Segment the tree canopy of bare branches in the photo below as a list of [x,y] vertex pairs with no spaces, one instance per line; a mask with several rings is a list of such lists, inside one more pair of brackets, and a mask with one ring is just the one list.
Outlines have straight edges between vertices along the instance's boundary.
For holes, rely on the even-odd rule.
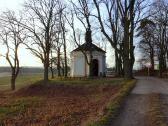
[[37,57],[41,60],[44,66],[44,81],[47,82],[48,80],[48,70],[49,66],[51,49],[54,42],[56,41],[55,36],[59,31],[60,33],[59,20],[59,15],[62,11],[65,8],[60,8],[59,5],[61,1],[57,0],[29,0],[24,4],[26,17],[25,22],[20,22],[25,29],[27,29],[29,40],[26,44],[25,42],[25,44],[30,51]]
[[[17,18],[14,12],[12,11],[6,11],[8,12],[4,12],[1,16],[1,20],[0,21],[1,25],[0,32],[0,39],[2,43],[6,46],[6,55],[4,56],[8,62],[11,68],[11,89],[14,90],[15,90],[15,82],[17,77],[19,73],[19,66],[20,68],[18,53],[19,47],[21,43],[22,45],[26,38],[26,35],[24,33],[25,31],[23,27],[21,27],[19,23],[14,22],[15,19]],[[21,21],[23,19],[20,17],[20,19],[17,19]]]

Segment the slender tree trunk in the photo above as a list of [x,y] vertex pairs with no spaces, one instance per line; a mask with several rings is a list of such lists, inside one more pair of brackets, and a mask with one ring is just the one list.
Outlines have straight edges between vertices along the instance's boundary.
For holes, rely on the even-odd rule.
[[[88,45],[89,48],[90,46],[89,51],[89,63],[88,61],[89,69],[89,77],[92,77],[93,75],[93,62],[92,64],[93,58],[93,54],[92,53],[93,51],[91,47],[92,47],[92,34],[90,33],[92,33],[91,29],[91,25],[89,24],[87,29],[86,30],[85,37],[85,41]],[[85,60],[87,60],[86,58]]]
[[151,66],[151,70],[150,68],[151,72],[150,73],[152,77],[154,74],[154,52],[152,48],[151,50],[150,56]]
[[66,77],[65,74],[65,67],[63,61],[62,64],[62,68],[61,66],[62,74],[65,78]]
[[17,52],[18,48],[17,49],[18,45],[15,49],[15,57],[14,64],[13,66],[9,58],[9,54],[8,56],[9,53],[7,53],[7,57],[6,58],[10,65],[11,69],[11,89],[14,90],[15,90],[15,86],[16,88],[15,83],[16,79],[19,73],[19,69],[20,69],[19,65],[19,61]]
[[122,77],[123,76],[122,71],[122,60],[120,54],[119,55],[117,51],[115,51],[115,72],[116,76]]
[[[18,77],[19,69],[19,65],[15,67],[10,67],[12,68],[11,79],[11,89],[14,90],[15,90],[16,84],[15,86],[17,75]],[[17,61],[16,60],[16,62],[17,62]]]
[[54,77],[54,73],[53,66],[50,66],[51,76],[52,80]]
[[115,51],[115,72],[116,76],[120,76],[120,67],[118,54],[116,50]]
[[160,48],[159,61],[159,75],[162,79],[163,75],[162,77],[164,65],[164,59],[163,55],[164,57],[163,48],[163,44],[162,46],[163,43],[161,41]]
[[[64,76],[67,77],[68,70],[66,69],[68,69],[67,62],[67,57],[66,48],[66,44],[65,35],[63,35],[64,37],[64,59],[65,63],[64,70]],[[65,34],[64,32],[63,34]]]
[[89,65],[89,77],[92,77],[93,75],[93,67],[92,62],[93,60],[92,51],[90,51],[90,57],[89,55],[90,60],[88,61],[91,62],[87,65]]
[[60,63],[60,48],[58,48],[57,55],[58,60],[57,61],[57,68],[58,76],[61,76]]
[[163,76],[162,77],[163,69],[163,61],[162,63],[163,59],[162,61],[162,56],[160,56],[159,61],[159,77],[162,78]]
[[45,85],[48,81],[48,64],[45,60],[44,67],[44,79]]
[[49,49],[45,55],[44,66],[44,83],[47,84],[49,79],[48,73],[49,71],[48,72],[49,64]]
[[54,76],[53,63],[53,58],[52,51],[51,49],[51,54],[50,65],[51,77],[53,80]]
[[[123,54],[121,54],[123,53],[119,54],[119,58],[120,68],[121,76],[124,77],[124,73],[123,64]],[[123,51],[123,48],[121,43],[120,48],[120,50]]]
[[11,89],[14,90],[15,90],[15,82],[16,78],[15,75],[15,71],[11,70],[14,72],[12,72],[11,81]]
[[163,63],[164,61],[163,65],[163,69],[166,70],[166,53],[164,53],[163,58]]
[[[162,79],[163,75],[164,63],[164,46],[163,35],[161,31],[160,36],[160,46],[159,44],[160,49],[159,60],[159,77],[161,77]],[[162,32],[161,28],[160,29]]]
[[15,79],[13,77],[11,80],[11,89],[14,90],[15,90]]

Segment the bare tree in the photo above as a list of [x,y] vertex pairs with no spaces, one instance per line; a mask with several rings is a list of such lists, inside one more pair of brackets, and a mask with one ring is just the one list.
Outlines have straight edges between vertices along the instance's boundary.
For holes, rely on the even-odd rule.
[[[11,11],[7,11],[9,12],[4,12],[2,16],[1,17],[1,21],[0,19],[1,25],[1,29],[0,34],[1,40],[6,47],[7,51],[5,56],[11,68],[11,89],[14,90],[15,90],[15,85],[16,79],[19,73],[19,68],[20,66],[18,54],[18,50],[20,46],[20,44],[22,44],[26,38],[25,34],[23,33],[25,32],[23,28],[20,25],[20,24],[13,21],[14,20],[16,19],[15,13]],[[18,19],[21,21],[22,19],[23,18]]]
[[[104,0],[100,1],[94,1],[95,6],[98,14],[97,15],[93,15],[98,19],[101,29],[101,31],[110,43],[111,45],[115,50],[115,71],[117,76],[121,76],[123,74],[122,69],[122,54],[121,56],[122,50],[122,39],[123,35],[122,34],[122,30],[121,23],[119,17],[119,10],[116,4],[116,1],[114,0]],[[100,11],[100,7],[106,8],[105,9],[104,13],[108,16],[104,16],[107,18],[103,19],[103,18]]]
[[138,29],[139,30],[140,30],[139,34],[142,38],[139,44],[141,49],[146,55],[150,59],[152,67],[151,68],[153,72],[154,68],[154,60],[160,61],[159,62],[159,76],[162,77],[162,73],[165,71],[167,66],[166,65],[167,49],[168,27],[167,29],[168,23],[168,3],[164,0],[156,1],[158,0],[152,2],[154,3],[150,6],[150,10],[147,14],[150,16],[148,18],[141,20],[141,23]]
[[155,30],[155,37],[157,41],[156,43],[157,49],[158,58],[159,62],[159,75],[161,78],[164,71],[165,71],[167,66],[166,65],[166,61],[167,63],[166,58],[167,49],[168,35],[168,2],[164,0],[160,0],[162,1],[154,1],[154,3],[152,7],[151,8],[155,13],[152,17],[152,21],[155,23],[156,27],[154,30]]
[[[88,63],[89,69],[89,76],[92,77],[93,75],[92,70],[93,72],[92,67],[92,63],[93,57],[92,52],[92,48],[89,48],[90,47],[92,46],[92,36],[91,19],[90,21],[91,17],[91,9],[90,5],[89,0],[76,0],[78,1],[74,3],[72,0],[71,0],[71,4],[73,9],[72,9],[70,13],[71,15],[71,21],[66,17],[68,23],[72,29],[72,33],[73,35],[74,41],[76,44],[81,50],[81,51],[85,58],[87,65]],[[87,51],[82,48],[80,48],[81,46],[79,43],[78,38],[75,27],[74,22],[75,17],[81,24],[82,24],[85,30],[85,38],[84,36],[85,40],[84,40],[85,42],[85,46],[88,47],[89,49],[89,51]]]
[[143,59],[145,56],[147,60],[150,59],[151,68],[149,69],[151,70],[150,74],[153,75],[154,73],[154,58],[156,50],[156,45],[155,30],[153,30],[157,27],[155,27],[155,23],[148,19],[143,19],[140,24],[139,28],[137,30],[140,32],[136,35],[141,37],[141,39],[139,43],[139,47],[143,54]]
[[[124,77],[127,79],[133,78],[133,67],[135,59],[134,56],[134,50],[135,48],[133,44],[134,32],[135,26],[138,21],[142,4],[144,0],[120,0],[98,0],[93,0],[95,6],[97,11],[97,15],[95,16],[99,21],[101,31],[110,43],[117,53],[121,55],[123,60]],[[119,27],[122,29],[123,32],[118,36],[122,37],[122,41],[119,47],[114,40],[118,37],[116,37],[116,25],[117,21],[115,24],[116,18],[119,18],[120,24],[123,27]],[[108,21],[108,23],[111,29],[111,34],[108,34],[109,32],[106,27],[106,22],[105,24],[102,17],[102,13],[100,10],[101,5],[102,7],[102,3],[104,3],[107,9]],[[117,14],[118,15],[117,17],[113,16]],[[110,37],[112,36],[113,38]]]
[[54,40],[53,35],[60,31],[57,28],[57,24],[59,21],[59,16],[60,10],[61,12],[63,8],[59,8],[58,6],[59,0],[28,0],[24,5],[27,19],[25,19],[25,22],[20,22],[20,23],[23,27],[27,29],[29,38],[29,40],[28,45],[26,42],[25,44],[31,51],[32,53],[42,61],[44,68],[44,82],[47,82],[48,80],[48,71],[49,65],[50,55],[52,44]]
[[[65,27],[66,23],[66,19],[63,11],[61,11],[60,14],[60,22],[61,30],[61,34],[62,38],[61,36],[63,43],[64,57],[64,76],[67,77],[68,72],[67,57],[67,48],[66,33],[66,25]],[[60,8],[64,8],[66,7],[63,7],[62,3],[60,6]]]

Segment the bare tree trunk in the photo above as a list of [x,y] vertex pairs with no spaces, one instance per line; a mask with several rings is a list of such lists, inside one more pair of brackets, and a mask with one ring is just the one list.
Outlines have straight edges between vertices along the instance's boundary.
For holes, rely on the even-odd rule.
[[85,41],[89,46],[90,47],[89,50],[89,59],[90,57],[89,61],[88,66],[89,64],[89,77],[92,77],[93,75],[93,65],[92,60],[93,62],[93,57],[92,53],[93,51],[91,47],[92,47],[92,34],[90,33],[92,33],[91,29],[91,25],[88,25],[88,29],[86,29],[85,40]]
[[151,68],[150,71],[151,69],[150,75],[153,76],[154,74],[154,52],[152,47],[150,55],[151,66]]
[[116,66],[115,71],[116,76],[122,77],[123,76],[122,67],[122,61],[121,56],[115,49],[115,68]]
[[50,65],[51,77],[53,80],[54,76],[53,64],[53,60],[52,49],[51,51],[50,55],[51,53]]
[[49,79],[48,78],[48,67],[49,69],[47,61],[45,61],[44,66],[44,82],[47,83]]
[[[49,71],[48,72],[49,64],[49,53],[50,55],[49,51],[50,52],[49,48],[46,48],[47,51],[46,52],[44,62],[44,82],[46,85],[49,79],[48,73]],[[48,42],[46,45],[48,46]]]
[[53,80],[54,76],[54,72],[52,62],[50,65],[51,77]]
[[162,60],[163,62],[162,57],[163,56],[160,56],[159,61],[159,77],[162,78],[163,76],[162,77],[163,73],[163,65],[161,64],[163,64]]
[[15,81],[16,79],[15,74],[15,70],[13,68],[11,78],[11,89],[14,90],[15,90]]
[[58,76],[61,76],[60,65],[60,48],[58,48],[57,55],[57,68]]
[[120,76],[120,73],[119,70],[120,72],[119,67],[119,60],[117,51],[115,49],[115,72],[116,76]]
[[135,28],[134,23],[135,23],[134,20],[134,15],[135,17],[134,12],[134,8],[135,0],[132,0],[130,3],[130,35],[128,34],[130,38],[129,37],[130,45],[130,50],[129,48],[130,52],[130,77],[133,78],[133,68],[135,60],[134,52],[135,48],[133,41],[134,43],[134,26]]
[[15,90],[16,84],[15,86],[17,75],[18,77],[19,71],[19,64],[18,59],[16,59],[17,61],[15,62],[18,62],[16,67],[12,67],[11,65],[11,72],[12,70],[11,75],[11,89],[14,90]]
[[62,63],[62,68],[61,66],[62,74],[65,78],[65,65],[63,61]]
[[52,80],[54,77],[54,72],[53,67],[50,67],[51,75]]
[[131,65],[132,63],[130,59],[130,49],[129,34],[129,23],[130,23],[127,18],[126,16],[124,19],[124,41],[123,46],[124,44],[123,53],[124,51],[123,56],[123,58],[124,62],[123,60],[124,74],[124,78],[127,79],[132,79],[133,76],[132,75],[131,69],[132,71]]
[[134,51],[135,48],[133,44],[134,32],[134,21],[132,18],[131,24],[131,28],[130,41],[130,64],[131,62],[130,67],[130,73],[132,79],[133,77],[133,68],[135,60]]
[[11,80],[11,89],[14,90],[15,90],[15,78],[12,77]]
[[129,59],[127,59],[129,58],[125,56],[123,59],[124,59],[123,65],[124,67],[124,78],[127,79],[132,79],[132,73],[130,72],[131,68],[131,64]]
[[64,46],[64,59],[65,63],[64,70],[64,76],[67,77],[68,70],[67,61],[67,56],[66,47],[66,43],[65,32],[63,32]]
[[89,77],[92,77],[93,75],[93,64],[92,66],[93,62],[92,64],[93,60],[92,51],[90,51],[90,60],[88,66],[89,64]]

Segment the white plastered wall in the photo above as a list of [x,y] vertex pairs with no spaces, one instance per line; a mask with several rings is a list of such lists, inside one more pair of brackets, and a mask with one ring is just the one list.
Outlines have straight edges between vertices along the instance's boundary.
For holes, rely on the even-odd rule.
[[[74,77],[80,77],[89,76],[89,65],[88,65],[83,53],[81,52],[72,52],[71,55],[71,76]],[[105,53],[96,51],[94,51],[92,55],[93,55],[93,59],[97,59],[98,61],[98,75],[105,73],[106,68],[105,64],[106,66],[106,60]],[[89,60],[89,55],[87,55],[87,56]]]

